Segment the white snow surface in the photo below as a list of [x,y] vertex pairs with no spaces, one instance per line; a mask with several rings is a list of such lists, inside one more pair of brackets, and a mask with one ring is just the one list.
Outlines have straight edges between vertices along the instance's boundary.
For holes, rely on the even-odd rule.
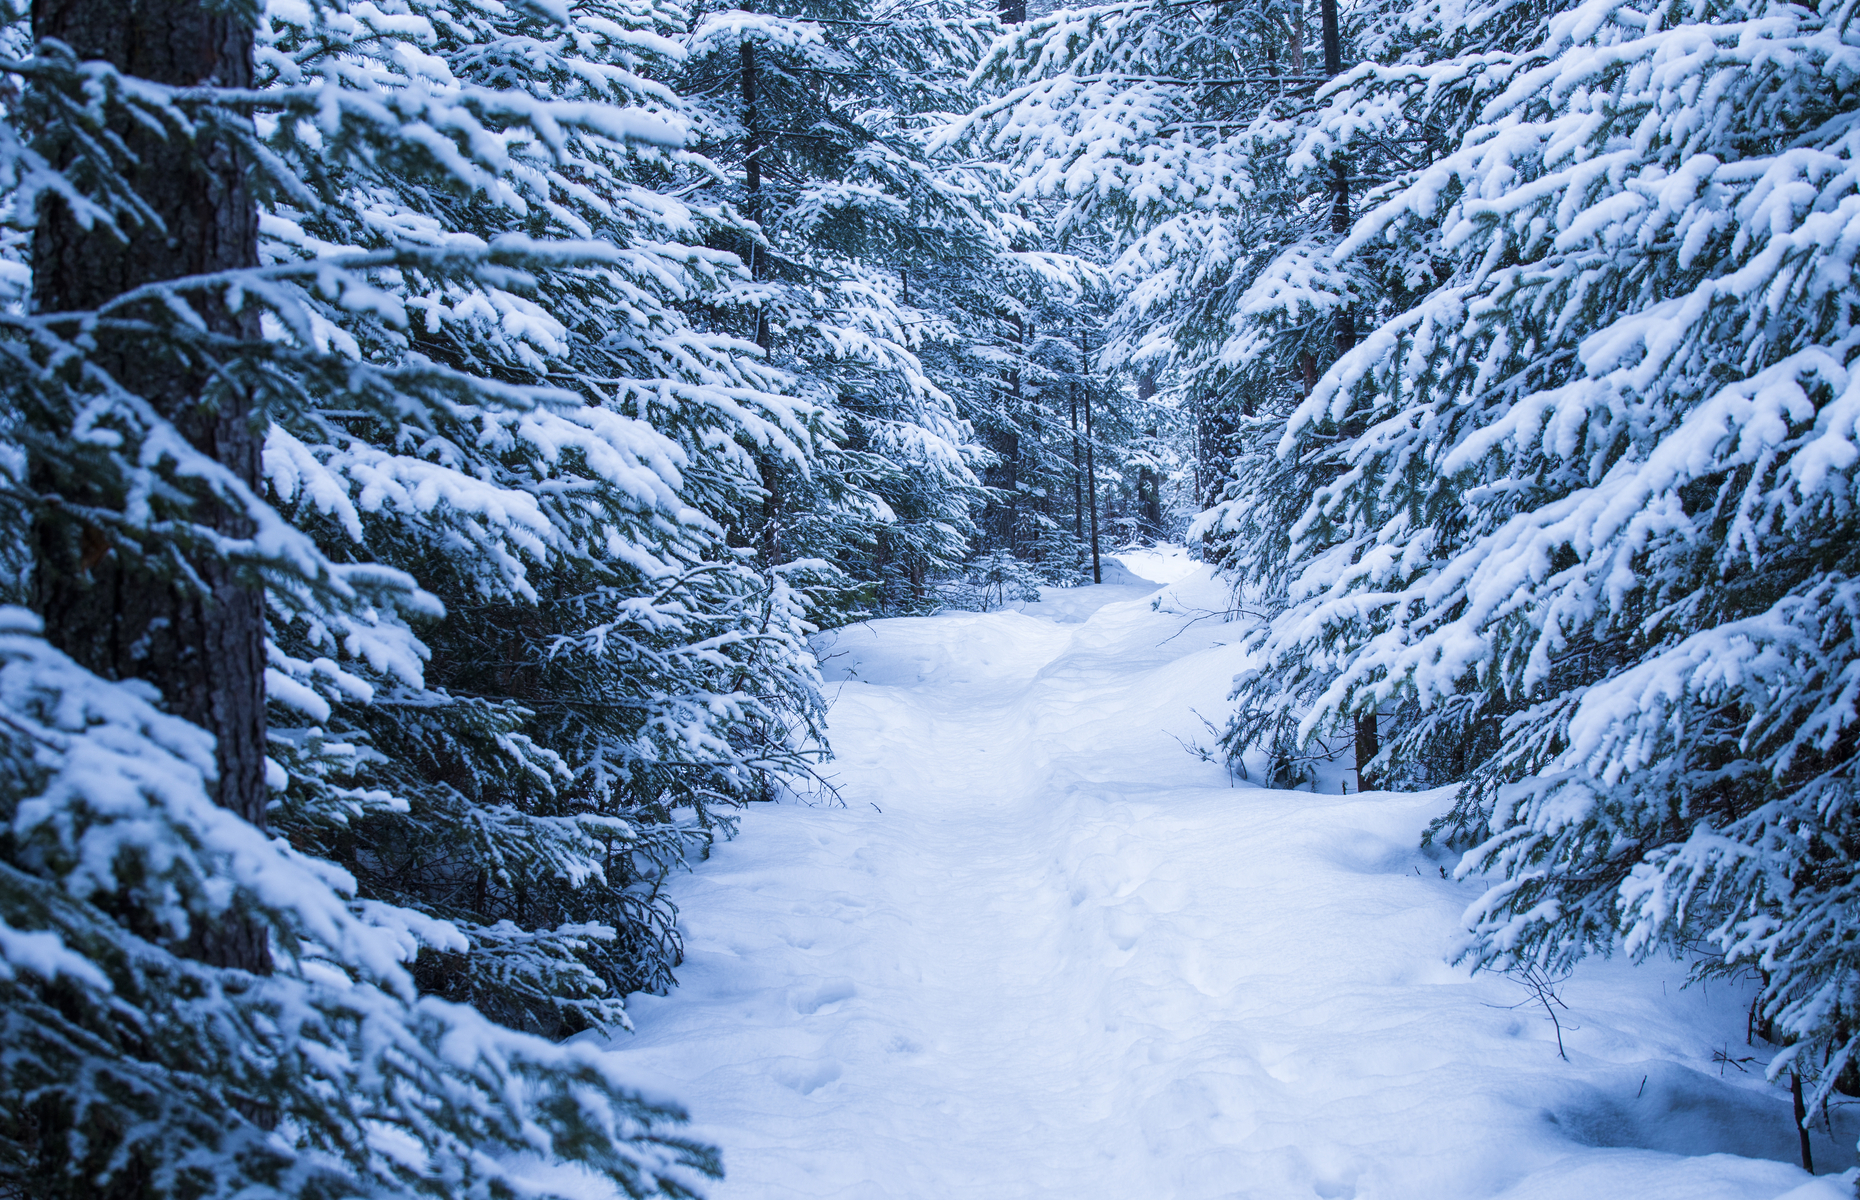
[[[1558,988],[1565,1063],[1544,1010],[1517,981],[1451,965],[1464,908],[1483,888],[1442,878],[1453,857],[1421,853],[1418,838],[1450,794],[1339,794],[1340,765],[1314,794],[1235,783],[1180,744],[1210,740],[1195,711],[1219,720],[1233,673],[1245,662],[1222,586],[1201,567],[1161,588],[1125,571],[1114,584],[1049,593],[1027,610],[868,622],[820,639],[832,686],[833,773],[846,806],[755,805],[739,834],[675,885],[688,944],[677,990],[630,1002],[637,1032],[614,1043],[634,1077],[690,1106],[696,1134],[723,1146],[728,1173],[713,1200],[1211,1200],[1215,1199],[1822,1200],[1854,1196],[1853,1174],[1811,1179],[1800,1167],[1787,1090],[1762,1078],[1766,1051],[1746,1047],[1747,986],[1684,987],[1683,963],[1594,961]],[[1818,1170],[1848,1171],[1860,1120],[1839,1108],[1811,1136]]]
[[1190,555],[1189,547],[1178,544],[1158,543],[1153,546],[1122,551],[1114,557],[1134,575],[1162,584],[1177,582],[1196,572],[1202,565]]

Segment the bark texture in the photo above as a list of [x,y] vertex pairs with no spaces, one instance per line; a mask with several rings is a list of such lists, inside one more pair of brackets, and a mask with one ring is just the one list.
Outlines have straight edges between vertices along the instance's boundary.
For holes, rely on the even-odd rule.
[[[94,527],[55,506],[35,530],[34,600],[51,642],[94,672],[112,679],[141,678],[160,689],[168,710],[211,731],[217,739],[216,801],[256,825],[265,824],[264,599],[261,587],[216,555],[115,545]],[[160,221],[129,229],[127,244],[112,230],[82,227],[56,198],[44,202],[32,242],[33,302],[38,313],[84,312],[152,282],[257,265],[257,214],[242,155],[224,128],[203,124],[192,140],[119,117],[111,125],[126,149],[122,174]],[[243,10],[180,0],[36,0],[31,11],[34,37],[64,41],[82,60],[108,62],[123,73],[170,85],[250,87],[254,36]],[[207,353],[143,334],[100,332],[90,361],[147,401],[193,445],[257,487],[261,431],[249,398],[216,369]],[[189,953],[208,962],[262,972],[270,962],[263,931],[235,919],[196,932]],[[72,506],[121,507],[109,484],[39,457],[31,465],[36,490]],[[252,533],[246,514],[199,495],[187,506],[186,518],[236,539]],[[257,315],[207,302],[201,312],[210,331],[243,340],[257,337]],[[48,140],[55,161],[71,158],[54,133]]]
[[1373,712],[1358,714],[1354,719],[1354,742],[1357,783],[1359,791],[1375,790],[1379,783],[1370,769],[1370,765],[1380,752],[1380,744],[1377,714]]

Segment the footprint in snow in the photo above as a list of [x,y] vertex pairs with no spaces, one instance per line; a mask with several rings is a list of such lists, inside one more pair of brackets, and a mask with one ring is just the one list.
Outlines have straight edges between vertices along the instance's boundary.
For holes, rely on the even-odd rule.
[[813,1015],[827,1010],[856,995],[857,989],[851,980],[841,978],[814,982],[790,989],[789,1002],[794,1011],[802,1015]]
[[768,1063],[768,1075],[782,1085],[803,1095],[807,1095],[839,1079],[842,1073],[841,1065],[835,1059],[817,1060],[789,1057],[772,1060]]

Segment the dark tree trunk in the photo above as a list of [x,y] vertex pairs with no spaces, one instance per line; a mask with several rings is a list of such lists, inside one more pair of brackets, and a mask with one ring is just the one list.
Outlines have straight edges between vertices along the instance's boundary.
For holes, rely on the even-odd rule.
[[[995,544],[1017,557],[1020,549],[1018,539],[1021,496],[1020,489],[1022,457],[1020,425],[1023,415],[1021,372],[1016,366],[1002,373],[1000,390],[1003,425],[989,439],[999,462],[985,472],[985,483],[1007,494],[1005,501],[992,504],[988,520]],[[1025,325],[1020,315],[1010,314],[1003,319],[1011,326],[1010,340],[1017,362],[1025,341]]]
[[1074,514],[1075,536],[1081,543],[1084,539],[1083,466],[1081,456],[1078,411],[1078,401],[1079,391],[1077,381],[1072,381],[1069,392],[1069,420],[1071,435],[1071,451],[1074,500]]
[[[761,157],[764,147],[759,119],[757,58],[754,42],[746,37],[739,44],[740,85],[745,133],[744,156],[746,215],[760,226],[763,220],[761,197]],[[769,453],[758,454],[758,469],[763,491],[758,549],[765,568],[777,566],[781,561],[782,485],[779,465]],[[752,334],[755,344],[766,353],[772,345],[771,327],[766,307],[756,307]],[[766,258],[759,246],[752,243],[748,249],[748,266],[752,279],[761,280],[768,274]]]
[[1209,463],[1199,499],[1200,507],[1207,508],[1217,503],[1226,484],[1233,476],[1232,468],[1238,422],[1233,411],[1225,401],[1214,401],[1204,407],[1200,424],[1202,447]]
[[1324,68],[1326,76],[1336,76],[1342,69],[1340,25],[1337,0],[1320,0],[1321,29],[1324,55]]
[[[1095,453],[1092,396],[1088,377],[1083,395],[1085,426],[1086,485],[1089,519],[1090,542],[1094,583],[1102,583],[1098,510],[1098,497],[1095,481]],[[1090,363],[1085,335],[1080,333],[1081,363]]]
[[1808,1115],[1805,1107],[1802,1087],[1799,1073],[1792,1069],[1790,1075],[1793,1106],[1799,1142],[1799,1151],[1803,1169],[1812,1175],[1814,1171],[1811,1146],[1808,1130]]
[[[1337,0],[1320,0],[1326,76],[1334,76],[1342,72],[1341,40]],[[1351,223],[1351,204],[1347,164],[1340,158],[1333,161],[1331,230],[1338,235],[1348,234]],[[1354,347],[1355,341],[1353,312],[1347,307],[1339,316],[1336,332],[1336,343],[1339,356]]]
[[[1333,163],[1331,229],[1340,237],[1348,233],[1351,226],[1351,200],[1347,167],[1341,159]],[[1339,312],[1335,329],[1335,345],[1339,358],[1353,348],[1356,342],[1353,307],[1345,306]]]
[[[1019,555],[1019,516],[1021,500],[1020,488],[1021,442],[1018,432],[1023,414],[1021,372],[1017,366],[1008,373],[1007,384],[1009,418],[1017,431],[1008,439],[1004,448],[1010,456],[1006,464],[1008,475],[1009,500],[1006,512],[1003,542],[1010,554]],[[1013,330],[1012,337],[1017,362],[1024,349],[1025,327],[1021,316],[1015,315],[1009,318]]]
[[[763,220],[761,204],[761,155],[763,151],[757,96],[757,63],[754,43],[746,37],[740,43],[740,83],[744,112],[745,141],[744,160],[747,215],[760,226]],[[771,346],[771,332],[766,308],[757,306],[752,340],[766,352]],[[760,247],[752,244],[749,249],[748,264],[752,278],[759,280],[766,276],[766,264]]]
[[[1141,469],[1138,482],[1139,500],[1139,512],[1144,533],[1151,540],[1159,539],[1163,533],[1163,519],[1161,493],[1161,473],[1154,468],[1147,466]],[[1152,439],[1157,435],[1157,429],[1153,427],[1146,431]]]
[[1204,493],[1209,475],[1205,443],[1205,400],[1198,398],[1191,405],[1193,451],[1193,480],[1192,495],[1197,502]]
[[[1331,231],[1341,236],[1348,233],[1351,226],[1351,202],[1347,164],[1340,158],[1332,162],[1332,196]],[[1336,0],[1322,0],[1321,6],[1326,76],[1335,76],[1342,71],[1340,30]],[[1347,308],[1339,316],[1336,331],[1336,347],[1340,356],[1354,346],[1356,338],[1352,311]]]
[[990,537],[996,546],[1013,553],[1016,545],[1019,489],[1020,439],[1017,429],[1010,424],[988,431],[985,439],[999,461],[984,470],[983,482],[1004,495],[1005,499],[991,500],[984,519]]
[[1014,25],[1026,21],[1026,0],[997,0],[997,12],[999,20],[1005,25]]
[[[1380,752],[1377,714],[1372,710],[1354,718],[1354,743],[1358,791],[1373,790],[1377,783],[1368,766]],[[1351,221],[1351,203],[1347,165],[1341,158],[1332,163],[1332,194],[1331,231],[1340,236],[1349,232]],[[1342,71],[1340,33],[1336,0],[1321,0],[1326,75],[1334,76]],[[1339,358],[1354,347],[1356,340],[1353,310],[1346,305],[1338,314],[1335,329],[1335,348]],[[1307,396],[1316,383],[1315,363],[1307,356],[1302,362]]]
[[[1368,767],[1380,751],[1377,717],[1374,711],[1356,715],[1354,723],[1356,772],[1359,791],[1372,790],[1376,783]],[[1340,30],[1336,0],[1320,0],[1326,76],[1334,76],[1342,71]],[[1340,158],[1333,163],[1331,228],[1333,233],[1343,235],[1349,231],[1351,207],[1347,166]],[[1353,311],[1346,306],[1339,314],[1335,328],[1335,347],[1339,358],[1355,346],[1356,339]],[[1301,361],[1307,396],[1316,384],[1315,361],[1306,355]]]
[[[1137,483],[1139,515],[1145,535],[1152,540],[1162,535],[1161,474],[1154,466],[1146,465],[1140,469]],[[1138,377],[1138,400],[1145,404],[1152,400],[1156,391],[1155,370],[1147,370]],[[1159,428],[1152,426],[1145,431],[1150,439],[1156,439]]]
[[874,539],[874,550],[872,562],[873,577],[876,581],[876,594],[881,612],[888,598],[885,576],[885,571],[891,560],[891,537],[888,529],[881,526],[876,532]]
[[[197,579],[112,543],[89,525],[54,514],[35,529],[34,602],[53,644],[105,678],[140,678],[158,687],[169,710],[216,736],[216,801],[257,826],[265,824],[264,600],[261,586],[209,552],[195,555],[185,564]],[[257,266],[256,209],[237,144],[204,123],[193,141],[164,137],[120,116],[111,125],[127,151],[124,175],[164,228],[133,228],[127,245],[102,227],[83,228],[54,195],[43,201],[32,243],[33,305],[41,313],[89,310],[151,281]],[[252,86],[253,32],[234,13],[180,0],[37,0],[32,7],[33,35],[65,42],[84,60],[103,60],[128,75],[172,85]],[[256,489],[262,432],[250,402],[196,352],[101,331],[90,361],[147,401],[191,443]],[[257,925],[229,920],[195,932],[191,953],[208,962],[263,972],[270,964],[265,935]],[[101,485],[39,458],[31,466],[37,490],[79,504],[114,504]],[[211,332],[245,340],[259,336],[254,307],[235,313],[211,300],[197,302]],[[246,515],[202,498],[188,515],[231,539],[253,532]],[[53,156],[68,160],[71,150],[52,144]]]
[[763,495],[760,508],[759,553],[765,568],[772,568],[782,563],[781,527],[783,522],[783,490],[780,469],[772,454],[765,452],[757,454],[757,464]]
[[1356,772],[1359,791],[1375,790],[1376,778],[1369,770],[1369,765],[1380,751],[1377,715],[1373,711],[1357,715],[1355,719],[1355,750]]
[[[1023,444],[1022,476],[1031,476],[1036,482],[1036,487],[1020,500],[1017,513],[1015,554],[1042,562],[1042,549],[1037,518],[1029,522],[1031,529],[1022,526],[1018,519],[1020,512],[1030,512],[1039,516],[1050,516],[1051,501],[1049,491],[1037,483],[1045,477],[1045,436],[1043,395],[1036,385],[1021,394],[1019,408],[1023,415],[1028,435]],[[1035,326],[1030,322],[1016,321],[1016,338],[1023,355],[1027,344],[1036,341]],[[1018,539],[1023,532],[1029,532],[1032,538],[1024,543]],[[1022,391],[1018,371],[1014,382],[1017,393]]]
[[1093,440],[1093,421],[1091,397],[1088,389],[1084,399],[1086,434],[1086,483],[1088,498],[1090,540],[1094,583],[1102,583],[1098,506],[1098,498],[1095,481],[1095,452]]

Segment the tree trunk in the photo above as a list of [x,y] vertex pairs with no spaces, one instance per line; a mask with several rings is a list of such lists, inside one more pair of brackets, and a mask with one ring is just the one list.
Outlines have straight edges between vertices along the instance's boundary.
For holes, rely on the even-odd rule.
[[[211,732],[216,738],[215,800],[256,826],[266,824],[263,587],[208,551],[190,555],[184,570],[111,544],[96,528],[57,513],[42,519],[35,529],[34,601],[51,643],[107,679],[142,679],[158,687],[169,710]],[[162,226],[130,229],[127,244],[101,226],[83,227],[52,192],[42,202],[32,243],[33,306],[40,313],[89,310],[150,282],[257,266],[257,213],[239,148],[203,122],[193,141],[164,137],[117,114],[109,124],[126,149],[124,176]],[[232,8],[168,0],[37,0],[32,7],[32,35],[64,41],[84,60],[104,60],[124,74],[176,86],[253,86],[253,33]],[[132,335],[99,331],[90,361],[144,399],[190,443],[257,489],[262,428],[249,400],[197,353]],[[195,931],[189,953],[212,964],[264,972],[271,962],[263,928],[231,920]],[[36,490],[77,505],[117,506],[104,481],[75,477],[52,462],[36,458],[30,467]],[[233,313],[215,299],[198,301],[200,315],[215,334],[254,340],[260,335],[254,306]],[[246,514],[199,498],[188,516],[233,540],[253,533]],[[75,152],[52,139],[51,152],[61,167]]]
[[1102,576],[1098,508],[1098,497],[1095,481],[1095,451],[1093,441],[1093,425],[1091,395],[1088,388],[1084,399],[1086,434],[1086,467],[1090,540],[1094,583],[1103,583]]
[[1205,447],[1205,400],[1198,398],[1191,405],[1194,462],[1193,475],[1193,497],[1198,503],[1208,485],[1208,465]]
[[[1018,518],[1021,498],[1019,488],[1019,474],[1021,447],[1018,431],[1022,415],[1021,373],[1017,365],[1007,373],[1008,418],[1016,432],[1009,435],[1003,446],[1008,498],[1000,540],[1011,555],[1019,556],[1018,536],[1019,532]],[[1017,363],[1024,347],[1024,325],[1021,316],[1013,315],[1008,318],[1013,330],[1012,337]]]
[[1808,1131],[1808,1115],[1805,1107],[1802,1087],[1799,1073],[1792,1069],[1790,1073],[1790,1077],[1793,1107],[1799,1143],[1799,1151],[1803,1169],[1812,1175],[1814,1171],[1811,1146]]
[[[990,499],[982,522],[993,544],[1013,555],[1019,555],[1020,469],[1022,464],[1021,421],[1023,415],[1021,373],[1017,365],[1001,371],[996,391],[998,424],[984,435],[998,462],[984,470],[984,483],[1006,497],[1002,500]],[[1000,319],[1012,330],[1004,336],[1004,344],[1012,346],[1016,365],[1025,340],[1025,324],[1018,314],[1003,314]]]
[[1340,25],[1337,0],[1320,0],[1321,29],[1325,64],[1324,68],[1326,76],[1336,76],[1342,69]]
[[1226,482],[1232,478],[1231,470],[1233,463],[1231,456],[1235,448],[1235,436],[1239,428],[1237,419],[1225,401],[1213,401],[1204,406],[1201,424],[1202,445],[1209,464],[1198,500],[1200,508],[1208,508],[1218,502]]
[[[1152,464],[1140,468],[1137,486],[1139,515],[1145,536],[1153,541],[1162,535],[1161,474]],[[1153,399],[1157,389],[1154,369],[1143,371],[1138,380],[1138,398],[1140,403],[1146,404]],[[1145,432],[1153,444],[1159,428],[1151,425]]]
[[[745,132],[744,155],[746,215],[760,227],[763,219],[761,204],[761,155],[763,147],[759,122],[757,62],[754,42],[745,36],[739,44],[740,84]],[[782,519],[781,469],[770,452],[758,453],[757,464],[763,491],[759,537],[760,556],[765,570],[781,563],[780,527]],[[752,333],[755,344],[766,353],[771,347],[771,329],[766,306],[757,305]],[[751,279],[762,280],[768,271],[761,247],[752,243],[747,254]]]
[[[1372,710],[1357,715],[1354,722],[1356,771],[1359,792],[1373,790],[1377,783],[1368,768],[1380,751],[1377,714]],[[1340,30],[1336,0],[1320,0],[1326,76],[1335,76],[1342,71]],[[1331,231],[1340,236],[1349,232],[1351,208],[1347,166],[1341,158],[1333,161]],[[1356,341],[1353,310],[1346,305],[1338,314],[1334,334],[1336,352],[1339,358],[1353,348]],[[1301,360],[1307,396],[1316,383],[1315,362],[1308,355]]]
[[[754,43],[746,37],[740,43],[740,85],[744,111],[745,142],[744,157],[746,199],[746,215],[760,227],[763,220],[760,195],[762,142],[757,97],[757,67]],[[757,306],[752,340],[765,352],[771,347],[770,326],[766,306]],[[762,280],[767,272],[761,248],[753,243],[749,249],[749,269],[752,279]]]
[[1375,777],[1369,770],[1369,765],[1380,752],[1377,715],[1372,711],[1355,716],[1355,750],[1356,772],[1359,792],[1374,790],[1377,785]]
[[1017,429],[1010,423],[989,431],[985,437],[998,462],[984,469],[984,483],[1003,495],[1005,499],[991,499],[983,520],[988,534],[996,546],[1014,554],[1018,509],[1021,444]]
[[1071,383],[1069,391],[1069,420],[1071,435],[1072,474],[1074,497],[1074,513],[1075,537],[1082,543],[1084,539],[1083,469],[1080,442],[1078,412],[1079,389],[1076,380]]
[[[1342,72],[1341,39],[1337,0],[1321,0],[1321,15],[1325,62],[1325,75],[1333,77]],[[1333,162],[1331,230],[1340,236],[1349,232],[1351,210],[1347,164],[1339,157]],[[1355,345],[1353,312],[1346,307],[1338,318],[1335,340],[1339,357]]]
[[[1088,379],[1083,395],[1085,424],[1086,483],[1089,518],[1090,540],[1094,583],[1102,583],[1098,510],[1098,497],[1095,481],[1095,452],[1091,390]],[[1085,334],[1080,333],[1081,363],[1089,363]]]
[[[1145,536],[1152,541],[1160,539],[1163,535],[1163,515],[1161,493],[1162,475],[1155,467],[1147,466],[1141,470],[1139,480],[1140,513]],[[1158,434],[1157,427],[1152,426],[1145,433],[1154,440]]]

